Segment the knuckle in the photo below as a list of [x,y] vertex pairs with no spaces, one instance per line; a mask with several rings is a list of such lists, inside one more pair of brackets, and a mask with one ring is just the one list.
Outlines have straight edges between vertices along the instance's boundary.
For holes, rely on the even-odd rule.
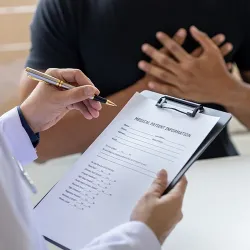
[[160,79],[165,80],[169,79],[168,78],[168,74],[164,71],[160,72],[160,73],[159,77],[160,75]]
[[162,47],[162,49],[161,47],[159,51],[164,54],[167,54],[168,51],[166,47]]
[[188,61],[190,62],[185,63],[184,62],[181,66],[184,71],[188,72],[192,71],[192,70],[194,66],[194,65],[193,61]]
[[48,75],[57,73],[59,69],[57,68],[50,68],[46,70],[45,73],[48,74]]
[[172,42],[169,44],[169,49],[174,52],[176,52],[178,49],[178,47],[176,43]]
[[161,185],[161,180],[158,178],[157,178],[153,181],[153,185],[157,185],[155,186]]
[[81,74],[83,72],[81,70],[77,69],[73,69],[73,73],[76,74]]
[[145,202],[146,202],[150,200],[151,200],[152,196],[152,193],[148,192],[144,194],[143,199]]
[[[79,94],[80,96],[80,94],[85,97],[89,96],[90,95],[89,91],[90,92],[89,88],[86,88],[85,86],[80,89],[82,90],[78,92]],[[75,88],[75,90],[78,90],[80,88]]]
[[165,65],[167,65],[169,62],[168,58],[166,56],[162,56],[162,58],[160,60],[160,64]]
[[182,221],[183,217],[183,212],[181,210],[178,214],[177,221],[178,219],[178,222]]
[[166,183],[165,183],[162,181],[158,179],[158,180],[155,181],[155,189],[157,192],[162,190],[162,189],[166,188]]

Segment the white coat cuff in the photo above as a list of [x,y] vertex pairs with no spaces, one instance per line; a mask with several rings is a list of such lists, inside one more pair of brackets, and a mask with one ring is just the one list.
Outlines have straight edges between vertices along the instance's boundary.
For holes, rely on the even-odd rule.
[[29,163],[37,159],[37,156],[36,151],[33,146],[28,135],[22,125],[20,119],[17,109],[18,108],[15,108],[4,114],[1,118],[2,121],[1,124],[2,127],[1,130],[8,146],[10,148],[11,152],[16,159],[22,164],[24,165]]
[[104,234],[93,240],[89,245],[85,246],[84,250],[116,249],[119,250],[161,250],[161,245],[157,238],[153,232],[148,226],[141,222],[133,221],[119,226]]
[[130,222],[120,226],[120,230],[126,234],[131,236],[137,238],[136,236],[138,236],[138,244],[136,248],[134,249],[141,250],[159,250],[161,249],[161,245],[155,234],[153,232],[147,225],[141,222],[135,221],[131,221],[133,222]]

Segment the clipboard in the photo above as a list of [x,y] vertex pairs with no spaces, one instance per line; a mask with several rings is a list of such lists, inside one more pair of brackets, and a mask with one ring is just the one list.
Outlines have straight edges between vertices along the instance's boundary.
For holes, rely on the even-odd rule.
[[[227,125],[233,116],[229,113],[228,113],[205,107],[201,104],[177,98],[171,96],[163,95],[150,91],[144,91],[140,93],[147,98],[152,99],[156,101],[156,107],[164,109],[169,110],[173,110],[193,118],[197,115],[198,112],[201,112],[202,114],[219,117],[219,121],[217,123],[205,139],[200,145],[189,160],[169,185],[167,189],[165,190],[164,194],[166,194],[174,187],[187,171],[193,164],[202,154],[206,149],[214,140]],[[186,109],[186,111],[183,111],[183,108]]]
[[[232,117],[232,115],[228,113],[220,111],[205,107],[201,104],[193,102],[188,101],[183,99],[179,99],[171,96],[163,95],[154,92],[148,91],[144,91],[140,93],[145,97],[149,99],[155,100],[155,106],[161,109],[165,109],[167,113],[170,110],[174,112],[178,112],[183,115],[187,115],[191,119],[195,119],[196,115],[199,113],[212,116],[219,117],[218,122],[193,154],[189,160],[179,172],[173,180],[163,194],[167,194],[178,182],[187,171],[192,165],[201,155],[212,142],[220,133],[223,129],[228,123]],[[62,249],[66,250],[70,250],[70,249],[51,239],[47,237],[44,237],[47,241]],[[38,203],[35,207],[36,208],[39,204],[53,188],[53,187],[49,191]]]

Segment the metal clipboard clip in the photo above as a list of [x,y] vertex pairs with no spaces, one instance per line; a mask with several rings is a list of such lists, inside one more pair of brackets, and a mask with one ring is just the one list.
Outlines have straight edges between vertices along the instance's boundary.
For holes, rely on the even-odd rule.
[[[194,118],[198,112],[198,111],[202,113],[203,111],[204,113],[204,109],[203,105],[189,101],[169,96],[162,96],[158,101],[156,105],[159,108],[173,110],[186,115]],[[179,105],[177,106],[169,105],[169,103],[175,103]],[[185,109],[187,109],[187,111],[183,111],[183,107]]]

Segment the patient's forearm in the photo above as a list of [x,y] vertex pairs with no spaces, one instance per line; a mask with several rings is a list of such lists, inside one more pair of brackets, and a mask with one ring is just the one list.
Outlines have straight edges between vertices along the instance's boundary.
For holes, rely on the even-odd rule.
[[245,83],[238,79],[232,79],[232,80],[237,82],[237,88],[234,89],[231,94],[228,103],[224,105],[227,109],[227,111],[231,113],[239,120],[249,129],[250,127],[250,88],[249,84]]

